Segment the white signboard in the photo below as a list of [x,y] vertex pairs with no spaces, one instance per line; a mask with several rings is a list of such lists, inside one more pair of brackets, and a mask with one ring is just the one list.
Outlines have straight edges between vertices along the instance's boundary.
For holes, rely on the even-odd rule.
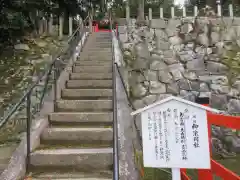
[[199,168],[203,169],[205,168],[210,169],[210,158],[208,138],[208,130],[207,123],[206,110],[195,107],[188,105],[182,103],[177,101],[171,101],[164,104],[157,105],[157,106],[142,113],[142,122],[143,144],[144,166],[147,167],[158,167],[185,168]]
[[132,113],[132,115],[141,113],[142,123],[143,151],[144,167],[167,168],[171,168],[175,169],[182,168],[187,168],[210,169],[210,158],[208,134],[207,117],[206,110],[218,111],[207,107],[205,107],[179,98],[171,97],[153,104]]

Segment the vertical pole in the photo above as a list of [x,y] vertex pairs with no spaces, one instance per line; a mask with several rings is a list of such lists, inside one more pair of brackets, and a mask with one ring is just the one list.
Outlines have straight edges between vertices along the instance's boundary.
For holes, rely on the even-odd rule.
[[221,4],[219,4],[221,3],[217,4],[217,13],[220,18],[222,15],[222,13]]
[[82,19],[80,15],[79,18],[79,27],[80,25],[82,29]]
[[186,8],[187,7],[183,6],[183,17],[186,17]]
[[130,11],[129,4],[127,2],[126,9],[126,19],[128,23],[130,19]]
[[26,98],[28,99],[26,99],[27,103],[26,107],[27,121],[27,150],[26,165],[26,170],[28,174],[30,166],[30,161],[31,145],[31,120],[32,116],[31,118],[31,92],[33,91],[30,91],[27,96]]
[[100,24],[96,23],[95,28],[95,32],[98,32],[99,30],[99,25]]
[[61,15],[59,18],[59,39],[62,39],[63,37],[63,18]]
[[149,19],[151,22],[152,18],[152,8],[149,8]]
[[57,74],[56,60],[53,65],[54,80],[54,90],[53,94],[54,92],[53,96],[54,100],[53,98],[53,103],[54,107],[53,108],[55,113],[57,109],[56,103],[57,99],[57,92],[58,94],[57,89],[57,76],[58,72]]
[[175,17],[175,13],[173,5],[171,8],[171,18],[174,18]]
[[164,8],[160,7],[160,19],[163,19],[163,9]]
[[49,20],[48,23],[48,31],[49,35],[52,35],[53,31],[53,14],[50,14]]
[[[48,31],[49,35],[52,35],[53,31],[53,14],[51,13],[49,18],[48,27]],[[50,0],[50,4],[52,7],[52,1]]]
[[44,24],[43,21],[43,17],[41,17],[39,21],[39,35],[42,35],[44,30],[43,25]]
[[[83,43],[84,31],[85,33],[84,28],[85,28],[83,24],[83,26],[81,25],[81,29],[79,32],[80,36],[80,44],[81,42],[80,52],[82,51]],[[81,24],[84,23],[85,22],[81,21]],[[81,18],[81,20],[82,20],[82,19]],[[79,53],[79,54],[80,54],[81,53]]]
[[73,32],[73,19],[70,15],[69,17],[69,36],[71,36]]
[[92,21],[91,12],[89,10],[89,32],[92,33]]
[[234,15],[233,12],[233,5],[231,4],[229,4],[229,15],[232,19]]
[[194,6],[194,16],[195,18],[198,14],[198,7],[196,6]]
[[116,24],[116,37],[119,38],[119,37],[118,24]]
[[178,168],[172,168],[172,180],[181,180],[181,176],[180,169]]
[[43,17],[43,34],[47,34],[48,32],[48,23],[46,17]]
[[[91,4],[91,25],[93,23],[94,13],[93,4]],[[96,26],[96,25],[95,24],[95,26]],[[94,32],[94,31],[93,30],[93,32]]]

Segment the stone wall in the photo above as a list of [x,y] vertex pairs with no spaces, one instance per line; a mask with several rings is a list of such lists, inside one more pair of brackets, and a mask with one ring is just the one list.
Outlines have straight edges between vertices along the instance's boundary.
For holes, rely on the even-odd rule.
[[161,19],[151,21],[148,26],[142,27],[138,27],[134,25],[124,31],[120,30],[120,35],[123,45],[125,60],[127,65],[130,69],[129,74],[129,80],[131,88],[131,94],[135,104],[138,108],[153,102],[167,94],[172,94],[186,97],[188,99],[194,101],[196,97],[210,97],[212,107],[228,111],[231,113],[240,113],[240,102],[239,98],[240,92],[240,76],[233,79],[229,80],[229,64],[222,59],[230,51],[240,47],[240,19],[231,20],[230,18],[222,19],[200,19],[186,18],[184,19],[169,19],[168,21]]
[[[240,114],[240,58],[232,59],[223,58],[230,54],[235,56],[240,48],[240,19],[224,18],[176,18],[174,19],[154,19],[148,22],[148,25],[139,27],[132,20],[130,25],[126,26],[121,26],[119,30],[122,47],[124,54],[124,65],[129,74],[128,78],[131,98],[136,108],[140,108],[145,106],[170,95],[180,96],[186,99],[193,101],[198,97],[209,97],[211,107],[223,110],[232,114]],[[236,135],[233,148],[240,150],[240,135]],[[222,136],[227,136],[227,131],[223,133],[221,130]],[[220,128],[213,128],[213,132],[218,131]]]

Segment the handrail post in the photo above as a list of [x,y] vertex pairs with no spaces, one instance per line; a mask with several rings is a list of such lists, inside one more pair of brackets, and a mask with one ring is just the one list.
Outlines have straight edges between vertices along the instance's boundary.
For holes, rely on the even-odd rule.
[[54,80],[54,84],[53,87],[54,85],[53,89],[54,87],[53,94],[53,104],[54,108],[53,106],[54,112],[55,112],[57,108],[56,102],[57,100],[57,76],[58,74],[56,64],[56,60],[53,64],[53,70],[54,76],[53,74],[54,78],[53,76]]
[[31,112],[31,95],[32,91],[31,91],[27,94],[26,101],[26,106],[27,122],[27,134],[26,132],[27,138],[27,149],[26,164],[26,170],[28,174],[30,166],[30,161],[31,145],[31,121],[32,117]]

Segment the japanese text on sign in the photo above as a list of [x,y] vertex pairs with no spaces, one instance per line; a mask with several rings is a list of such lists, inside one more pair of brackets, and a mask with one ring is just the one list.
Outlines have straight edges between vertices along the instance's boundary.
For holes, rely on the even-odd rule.
[[[143,148],[147,155],[144,155],[144,164],[147,167],[167,167],[192,168],[196,167],[193,165],[195,162],[197,168],[203,168],[207,166],[202,160],[196,163],[196,154],[206,154],[205,160],[208,161],[207,157],[209,152],[205,153],[209,148],[208,143],[208,136],[207,123],[203,116],[207,117],[205,111],[194,107],[181,106],[173,104],[168,106],[161,106],[161,108],[157,108],[157,107],[145,112],[142,114],[143,144]],[[191,166],[187,165],[191,163]],[[210,163],[210,157],[209,160]]]

